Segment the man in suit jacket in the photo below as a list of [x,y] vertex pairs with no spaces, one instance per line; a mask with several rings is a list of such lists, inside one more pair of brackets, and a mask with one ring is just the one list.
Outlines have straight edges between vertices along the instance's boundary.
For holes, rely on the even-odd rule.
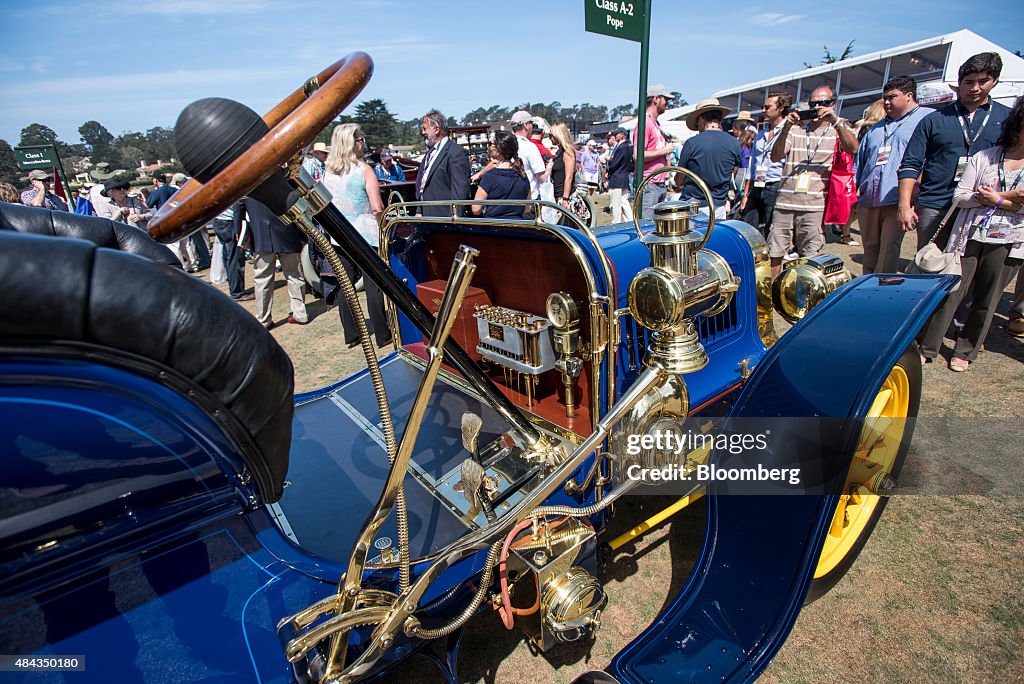
[[[421,164],[416,185],[416,198],[421,201],[458,200],[470,200],[470,175],[468,155],[464,149],[450,140],[448,134],[447,120],[438,110],[431,110],[421,120],[421,133],[427,145],[427,151]],[[450,208],[438,206],[420,208],[419,214],[426,216],[451,216]],[[465,207],[460,207],[459,214],[465,214]]]
[[280,260],[286,280],[292,312],[286,323],[304,325],[309,321],[304,301],[303,288],[304,281],[300,273],[299,257],[303,246],[304,236],[295,226],[285,225],[268,207],[256,200],[246,197],[236,205],[236,220],[240,221],[247,217],[253,242],[254,260],[254,284],[256,303],[256,317],[268,330],[275,326],[272,315],[273,286],[276,263]]
[[633,164],[633,158],[632,145],[628,142],[626,130],[619,128],[614,131],[615,144],[612,154],[607,164],[608,184],[613,223],[617,223],[623,220],[630,221],[634,218],[629,198],[629,179]]

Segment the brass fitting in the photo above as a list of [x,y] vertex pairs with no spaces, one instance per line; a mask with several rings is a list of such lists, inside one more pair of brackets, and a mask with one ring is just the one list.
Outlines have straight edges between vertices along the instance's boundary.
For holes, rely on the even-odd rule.
[[695,200],[662,202],[654,207],[654,231],[643,238],[651,253],[651,266],[639,272],[630,285],[628,292],[630,312],[639,323],[653,332],[646,362],[649,367],[656,363],[670,373],[692,373],[707,366],[708,359],[696,331],[694,321],[697,315],[711,316],[725,309],[738,288],[739,282],[724,259],[719,255],[703,248],[705,235],[692,229],[690,221],[697,214],[699,203]]

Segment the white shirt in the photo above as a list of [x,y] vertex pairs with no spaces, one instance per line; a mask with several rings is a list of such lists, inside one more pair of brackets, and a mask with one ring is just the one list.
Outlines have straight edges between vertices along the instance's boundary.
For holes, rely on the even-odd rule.
[[430,171],[433,167],[443,148],[449,141],[448,137],[444,136],[435,144],[427,168],[423,170],[420,188],[429,176]]
[[539,151],[534,143],[527,138],[517,135],[516,137],[519,143],[518,154],[523,164],[526,174],[527,179],[530,183],[531,200],[539,198],[539,185],[538,176],[547,171]]

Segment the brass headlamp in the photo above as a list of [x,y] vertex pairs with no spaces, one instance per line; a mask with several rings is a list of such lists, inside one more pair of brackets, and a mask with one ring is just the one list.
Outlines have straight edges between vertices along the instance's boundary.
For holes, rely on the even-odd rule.
[[673,373],[691,373],[707,366],[708,358],[697,334],[694,320],[698,315],[713,316],[728,306],[740,283],[727,263],[720,255],[704,248],[714,224],[714,204],[707,186],[693,173],[680,167],[665,167],[650,174],[636,194],[640,197],[644,184],[662,170],[674,170],[690,177],[706,196],[710,212],[707,230],[702,233],[692,230],[691,219],[698,214],[699,204],[696,200],[662,202],[654,207],[654,232],[643,236],[636,221],[638,234],[651,251],[651,266],[640,271],[630,284],[628,295],[630,312],[639,323],[653,332],[646,362],[649,366],[656,363]]
[[780,315],[791,323],[795,323],[801,319],[827,296],[853,278],[841,258],[833,255],[820,255],[813,257],[795,259],[784,264],[782,271],[773,283],[772,292],[773,305]]

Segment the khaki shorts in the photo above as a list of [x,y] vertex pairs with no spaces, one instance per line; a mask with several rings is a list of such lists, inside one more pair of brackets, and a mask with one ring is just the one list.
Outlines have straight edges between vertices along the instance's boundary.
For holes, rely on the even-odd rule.
[[791,250],[791,246],[795,245],[795,251],[802,257],[809,257],[819,255],[826,244],[822,228],[823,211],[801,212],[776,208],[773,216],[771,229],[767,239],[770,257],[781,258],[787,255]]

